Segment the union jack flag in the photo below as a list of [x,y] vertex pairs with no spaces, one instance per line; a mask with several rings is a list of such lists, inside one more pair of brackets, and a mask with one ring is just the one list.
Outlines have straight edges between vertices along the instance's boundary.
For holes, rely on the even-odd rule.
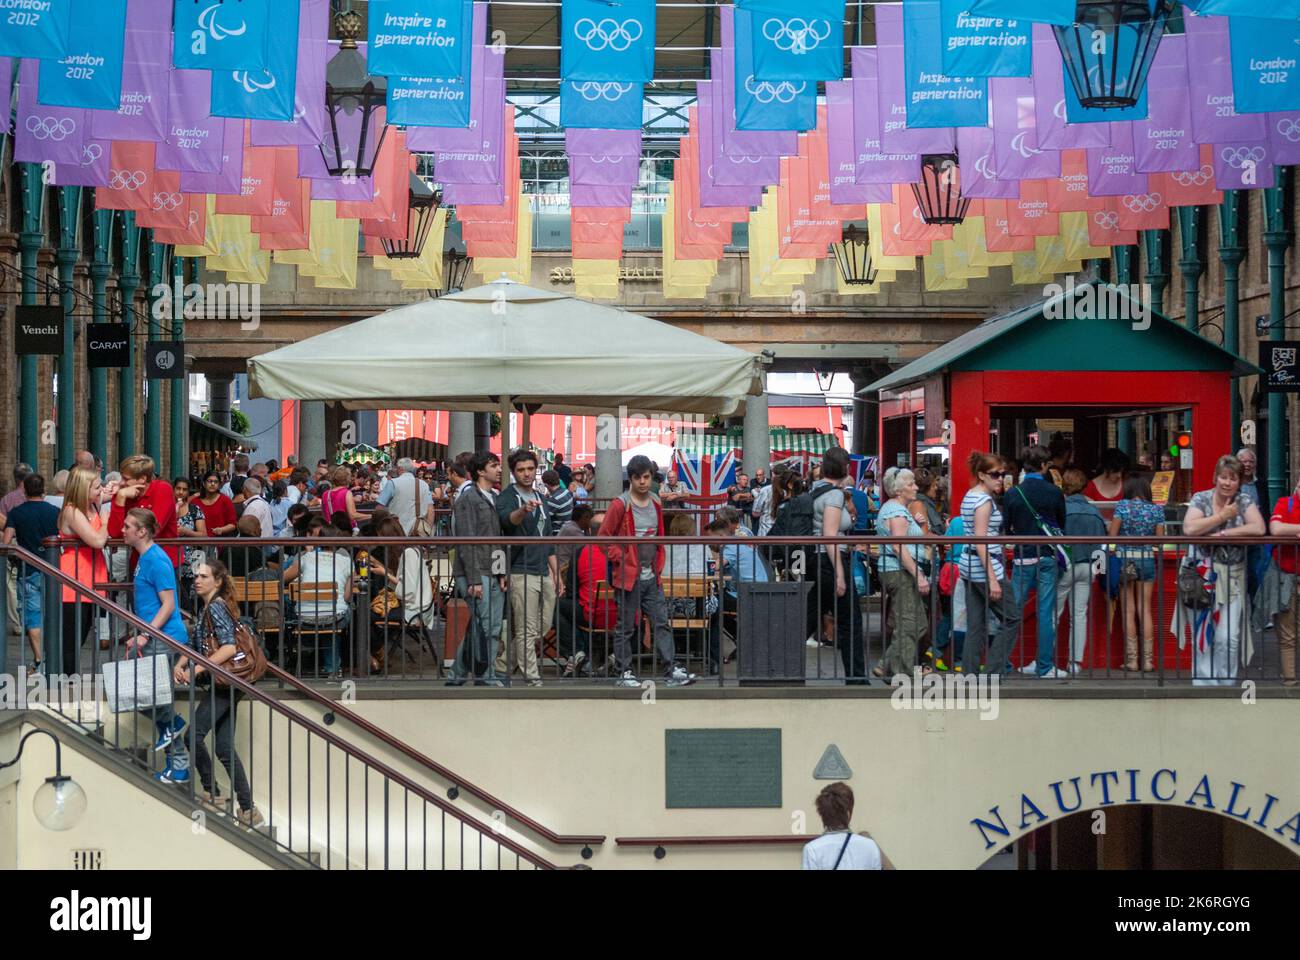
[[[1197,612],[1194,622],[1193,636],[1196,649],[1201,652],[1212,646],[1220,617],[1219,607],[1212,602],[1210,606]],[[1203,582],[1205,590],[1213,596],[1216,589],[1217,575],[1209,558],[1201,558],[1195,567]]]
[[678,476],[690,495],[691,500],[706,503],[721,503],[726,500],[728,487],[735,483],[737,470],[736,453],[734,449],[721,453],[689,454],[678,450],[675,454],[675,464]]

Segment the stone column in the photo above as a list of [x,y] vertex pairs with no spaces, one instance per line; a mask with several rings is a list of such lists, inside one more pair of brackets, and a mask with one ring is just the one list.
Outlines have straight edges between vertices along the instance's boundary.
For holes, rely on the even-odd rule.
[[229,375],[208,374],[207,379],[210,389],[210,399],[209,418],[214,425],[227,429],[232,429],[231,404],[231,387],[233,380],[233,376]]
[[743,453],[743,471],[752,478],[759,468],[770,473],[771,453],[770,444],[768,398],[766,393],[759,396],[747,396],[743,425],[742,441]]
[[621,429],[617,414],[612,413],[599,415],[596,424],[596,482],[595,495],[597,499],[609,500],[619,497],[622,492]]
[[325,407],[323,401],[300,401],[299,406],[299,463],[314,472],[316,462],[327,456],[326,443]]
[[449,414],[448,458],[455,458],[459,453],[476,450],[475,425],[475,414],[471,412],[460,412],[454,411]]
[[477,451],[490,449],[490,413],[473,413],[474,431],[473,445],[470,449]]

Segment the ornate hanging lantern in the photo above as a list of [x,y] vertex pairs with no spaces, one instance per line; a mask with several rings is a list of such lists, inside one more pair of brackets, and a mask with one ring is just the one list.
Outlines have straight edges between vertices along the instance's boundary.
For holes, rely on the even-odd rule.
[[409,203],[407,235],[403,240],[380,239],[386,255],[392,259],[414,259],[421,256],[442,198],[442,193],[431,189],[412,172],[409,176]]
[[846,285],[871,285],[876,282],[878,271],[872,262],[868,234],[866,230],[851,224],[844,229],[841,241],[831,245],[841,275]]
[[470,267],[471,261],[468,255],[459,253],[453,246],[445,253],[443,295],[462,291]]
[[928,154],[921,157],[921,180],[911,185],[924,222],[933,225],[955,225],[963,222],[971,201],[961,195],[958,159],[957,154]]
[[1120,109],[1134,106],[1144,92],[1147,77],[1174,6],[1170,0],[1079,0],[1076,10],[1076,22],[1068,26],[1053,26],[1065,71],[1082,106],[1089,109]]
[[377,155],[386,133],[386,125],[379,123],[378,112],[386,102],[386,79],[369,75],[366,62],[357,48],[357,39],[362,33],[361,14],[349,10],[336,14],[334,20],[335,30],[342,43],[339,52],[330,60],[326,70],[326,107],[329,125],[321,151],[330,175],[350,179],[371,175]]

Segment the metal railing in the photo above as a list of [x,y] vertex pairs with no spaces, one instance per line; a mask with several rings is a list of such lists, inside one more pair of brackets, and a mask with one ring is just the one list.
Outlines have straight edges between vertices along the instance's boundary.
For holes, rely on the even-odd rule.
[[[97,583],[88,584],[17,547],[0,547],[0,583],[7,583],[10,566],[22,564],[22,602],[28,602],[28,588],[40,590],[46,641],[43,698],[49,709],[141,767],[168,775],[158,789],[184,791],[197,814],[230,817],[261,834],[267,843],[311,865],[327,869],[484,869],[555,868],[551,863],[508,834],[500,823],[485,825],[414,780],[280,702],[268,691],[246,682],[197,651],[96,592]],[[200,683],[193,668],[183,677],[174,671],[181,656],[202,667],[215,682]],[[98,643],[84,644],[84,636],[101,621],[106,650]],[[0,589],[0,618],[8,619],[9,591]],[[210,731],[221,772],[203,742]],[[70,625],[73,642],[64,644],[63,623]],[[105,700],[116,704],[120,712],[105,711]]]
[[[1044,537],[881,537],[852,533],[844,538],[701,537],[625,538],[421,538],[323,537],[307,539],[191,538],[168,543],[216,555],[241,577],[245,613],[256,620],[275,666],[301,681],[321,681],[347,673],[357,678],[546,685],[659,677],[677,666],[707,685],[872,682],[919,670],[978,672],[1043,677],[1069,683],[1100,681],[1209,685],[1295,680],[1294,643],[1300,603],[1278,604],[1284,576],[1269,559],[1262,592],[1250,570],[1267,547],[1288,566],[1300,543],[1271,537],[1109,538],[1095,557],[1020,561],[1010,553],[1016,546],[1048,549]],[[1197,547],[1224,559],[1206,570],[1221,579],[1207,606],[1188,607],[1178,600],[1177,572]],[[1002,592],[945,568],[960,551],[972,552],[978,542],[1001,558]],[[480,600],[453,577],[455,551],[479,548],[494,564]],[[624,556],[638,548],[664,550],[664,565],[655,589],[642,589]],[[1089,550],[1097,538],[1060,537],[1050,545]],[[844,585],[841,593],[827,548],[841,548]],[[924,589],[910,571],[918,567],[927,575]],[[916,564],[896,560],[912,548]],[[548,572],[553,552],[559,580]],[[1039,640],[1051,634],[1051,652]]]

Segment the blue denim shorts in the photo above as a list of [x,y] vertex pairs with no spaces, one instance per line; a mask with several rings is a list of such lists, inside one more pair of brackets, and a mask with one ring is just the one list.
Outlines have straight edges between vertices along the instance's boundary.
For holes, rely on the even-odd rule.
[[37,571],[33,571],[27,575],[20,578],[18,583],[19,605],[22,612],[24,630],[33,630],[42,628],[42,619],[43,583],[41,574]]
[[1130,562],[1134,563],[1137,569],[1139,582],[1149,582],[1154,581],[1155,573],[1155,565],[1154,558],[1120,558],[1121,570],[1126,563]]

